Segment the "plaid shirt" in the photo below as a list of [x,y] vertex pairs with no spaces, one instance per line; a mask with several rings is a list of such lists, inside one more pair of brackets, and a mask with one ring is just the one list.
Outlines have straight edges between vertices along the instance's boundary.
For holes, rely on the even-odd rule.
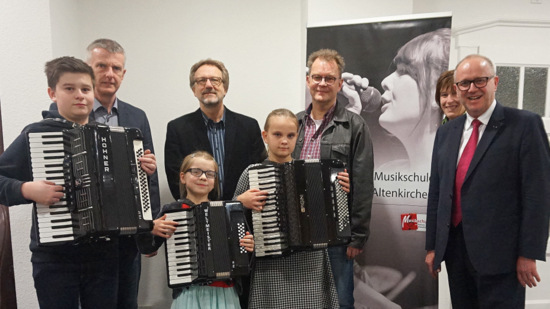
[[334,104],[324,116],[321,124],[317,130],[316,125],[311,115],[312,105],[311,103],[306,112],[305,118],[304,137],[304,144],[300,155],[300,159],[320,159],[321,156],[320,151],[320,144],[322,136],[324,130],[328,124],[333,118],[336,104]]

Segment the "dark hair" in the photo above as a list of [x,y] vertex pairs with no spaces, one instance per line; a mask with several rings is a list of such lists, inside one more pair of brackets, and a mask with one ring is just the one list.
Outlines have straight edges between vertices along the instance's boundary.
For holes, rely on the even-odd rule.
[[442,73],[437,82],[435,95],[435,99],[439,106],[441,107],[440,97],[441,93],[441,90],[445,90],[448,89],[452,92],[454,93],[454,70],[449,70]]
[[190,72],[189,79],[191,88],[194,86],[195,82],[195,74],[198,69],[204,65],[209,65],[217,67],[221,72],[222,74],[222,82],[224,86],[224,88],[226,92],[228,91],[229,83],[229,75],[228,71],[223,63],[220,61],[208,58],[209,59],[202,60],[196,63],[191,67]]
[[[202,158],[213,162],[214,164],[216,174],[219,172],[219,168],[213,156],[209,153],[205,151],[195,151],[185,157],[180,167],[180,175],[189,169],[191,165],[194,158]],[[210,200],[218,200],[220,192],[219,187],[219,177],[215,177],[214,187],[212,191],[208,195]],[[186,185],[180,182],[179,186],[180,188],[180,198],[186,198],[187,194]]]
[[44,71],[47,77],[48,87],[54,90],[60,78],[64,73],[81,73],[88,74],[91,78],[93,85],[95,78],[92,68],[87,64],[83,61],[73,57],[65,56],[63,57],[57,58],[50,61],[45,64],[45,69]]
[[344,70],[345,66],[345,62],[343,57],[335,50],[329,49],[321,49],[317,51],[316,51],[309,55],[307,63],[307,66],[309,70],[310,73],[311,71],[312,64],[316,61],[315,60],[319,58],[329,62],[334,60],[337,64],[339,71],[340,76]]

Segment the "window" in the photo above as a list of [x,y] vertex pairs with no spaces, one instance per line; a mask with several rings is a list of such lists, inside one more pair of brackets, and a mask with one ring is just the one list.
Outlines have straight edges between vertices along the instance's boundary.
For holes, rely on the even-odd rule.
[[548,67],[510,66],[497,66],[497,75],[500,77],[496,98],[503,105],[531,111],[538,114],[543,117],[550,117],[550,105],[547,101],[548,81]]

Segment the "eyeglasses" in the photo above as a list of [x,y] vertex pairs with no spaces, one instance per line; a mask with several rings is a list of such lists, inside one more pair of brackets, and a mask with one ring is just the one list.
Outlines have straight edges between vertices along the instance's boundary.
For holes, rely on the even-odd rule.
[[187,174],[187,172],[196,177],[201,177],[204,173],[206,176],[206,178],[211,179],[215,179],[217,174],[217,172],[211,170],[203,171],[202,169],[198,168],[189,168],[186,172]]
[[467,91],[469,90],[472,83],[479,89],[484,88],[487,84],[489,79],[491,79],[495,76],[492,76],[488,77],[480,77],[473,80],[465,80],[455,83],[459,90],[463,91]]
[[314,83],[319,84],[324,80],[327,85],[331,85],[335,83],[335,81],[339,78],[331,76],[312,75],[311,76],[311,77],[314,82]]
[[197,84],[201,86],[205,86],[208,80],[210,80],[210,83],[214,86],[218,86],[222,83],[222,79],[217,77],[211,77],[209,78],[202,78],[195,80],[195,84]]

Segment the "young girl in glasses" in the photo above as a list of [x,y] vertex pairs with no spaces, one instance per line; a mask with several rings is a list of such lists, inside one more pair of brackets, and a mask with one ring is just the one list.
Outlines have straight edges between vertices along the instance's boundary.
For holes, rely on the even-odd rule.
[[[214,159],[209,153],[202,151],[197,151],[185,157],[180,169],[180,189],[181,199],[173,203],[164,206],[159,215],[159,219],[154,220],[154,227],[151,234],[159,237],[155,238],[155,247],[159,247],[165,239],[169,239],[176,230],[177,222],[166,220],[166,211],[171,209],[186,208],[200,203],[218,199],[219,190],[218,167]],[[216,281],[209,285],[193,285],[187,288],[179,288],[173,290],[173,300],[171,308],[216,308],[221,309],[228,308],[240,308],[239,299],[232,282],[224,281]],[[252,252],[254,247],[253,236],[248,232],[240,241],[240,245],[244,247],[247,251]]]
[[[249,308],[339,308],[338,300],[328,255],[327,250],[316,250],[314,251],[296,251],[284,256],[278,257],[256,258],[251,280]],[[286,109],[278,109],[271,112],[266,119],[262,136],[268,148],[268,157],[267,162],[276,163],[284,163],[292,161],[291,155],[295,147],[298,130],[298,120],[292,112]],[[234,198],[242,202],[247,209],[260,211],[265,203],[267,193],[254,188],[250,189],[248,173],[249,167],[242,174],[237,186]],[[346,192],[349,192],[349,181],[347,172],[338,176]]]

